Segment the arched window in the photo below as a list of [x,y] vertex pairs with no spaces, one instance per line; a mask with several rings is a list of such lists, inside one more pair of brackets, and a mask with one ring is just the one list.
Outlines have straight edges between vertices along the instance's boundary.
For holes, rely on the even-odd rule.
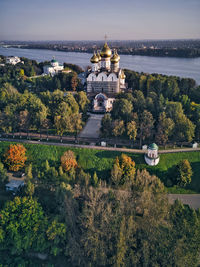
[[103,80],[103,75],[102,77],[102,82]]

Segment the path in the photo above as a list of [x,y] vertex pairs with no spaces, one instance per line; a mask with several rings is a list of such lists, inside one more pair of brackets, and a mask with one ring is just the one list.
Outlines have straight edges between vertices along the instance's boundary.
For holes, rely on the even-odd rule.
[[195,209],[196,209],[200,208],[200,194],[168,194],[168,198],[170,203],[173,203],[176,199],[180,200],[183,204],[186,204]]
[[91,114],[84,128],[80,134],[79,135],[80,138],[98,138],[100,133],[101,121],[104,115],[105,114]]
[[[86,145],[74,144],[55,142],[39,141],[35,141],[23,139],[11,138],[0,138],[0,141],[17,142],[21,143],[40,144],[44,145],[63,146],[69,147],[86,148],[100,150],[115,151],[133,153],[137,153],[142,154],[146,153],[146,150],[136,149],[123,148],[111,147],[104,147],[92,145]],[[159,150],[159,154],[164,154],[182,152],[195,152],[200,151],[200,148],[194,148],[196,149],[190,148],[186,148],[184,149],[179,149],[163,150]],[[59,138],[58,135],[57,138]]]

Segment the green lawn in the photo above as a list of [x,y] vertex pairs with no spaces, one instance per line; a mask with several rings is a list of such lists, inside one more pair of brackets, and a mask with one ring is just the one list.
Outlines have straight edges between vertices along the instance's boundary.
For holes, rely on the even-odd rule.
[[[135,154],[127,153],[135,162],[137,168],[142,169],[146,168],[150,173],[157,175],[166,185],[167,177],[170,177],[172,169],[179,161],[183,159],[187,159],[190,161],[193,171],[192,184],[185,189],[171,188],[168,189],[169,192],[177,193],[192,192],[200,192],[200,152],[187,152],[183,153],[178,153],[164,154],[160,155],[160,161],[158,165],[154,167],[147,166],[144,161],[144,158],[142,154]],[[83,169],[88,172],[93,173],[95,170],[100,178],[108,180],[111,168],[115,157],[121,154],[121,152],[96,150],[92,149],[74,148],[70,148],[76,154],[78,162]],[[23,144],[27,149],[28,162],[32,162],[33,166],[38,167],[43,162],[47,159],[51,166],[59,167],[60,163],[60,158],[64,151],[69,150],[66,147],[28,144]],[[2,157],[5,151],[9,147],[10,142],[0,142],[0,156]]]

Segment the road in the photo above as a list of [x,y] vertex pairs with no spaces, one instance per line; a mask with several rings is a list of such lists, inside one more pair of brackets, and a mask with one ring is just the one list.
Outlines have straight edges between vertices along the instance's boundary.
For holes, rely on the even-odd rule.
[[186,204],[195,209],[196,209],[200,208],[200,194],[168,194],[168,198],[170,203],[173,203],[176,199],[180,200],[183,204]]

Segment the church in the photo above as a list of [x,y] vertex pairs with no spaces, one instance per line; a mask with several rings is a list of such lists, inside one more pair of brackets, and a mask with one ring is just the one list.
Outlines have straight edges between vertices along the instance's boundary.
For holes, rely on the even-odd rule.
[[49,73],[52,77],[53,76],[58,73],[62,71],[63,71],[64,68],[63,65],[59,64],[57,60],[56,61],[54,57],[51,61],[51,65],[45,65],[43,68],[43,73],[48,75]]
[[106,41],[101,51],[101,52],[94,53],[90,60],[92,64],[91,68],[88,72],[86,79],[87,83],[87,94],[89,98],[93,99],[93,112],[108,112],[112,109],[113,103],[117,94],[124,91],[126,89],[125,80],[125,75],[123,71],[119,66],[120,57],[115,49],[112,53]]

